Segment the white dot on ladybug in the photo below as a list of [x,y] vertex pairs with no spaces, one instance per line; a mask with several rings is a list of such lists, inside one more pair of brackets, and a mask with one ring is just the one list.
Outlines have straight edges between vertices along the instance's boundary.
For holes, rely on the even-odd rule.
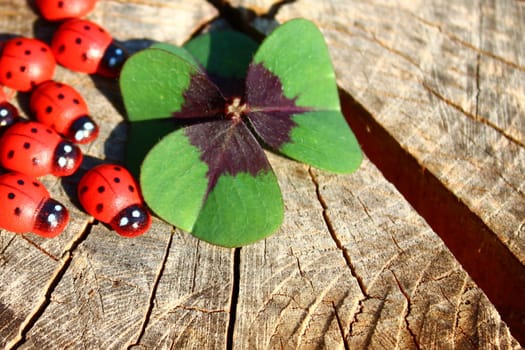
[[66,153],[70,153],[73,149],[71,145],[66,145],[68,144],[64,145],[64,148],[63,148]]
[[55,205],[54,210],[58,212],[62,211],[63,207],[60,205]]
[[88,122],[83,125],[83,129],[82,130],[78,130],[75,134],[75,140],[79,141],[84,139],[89,136],[91,132],[95,129],[95,125],[92,123]]
[[136,210],[133,210],[132,213],[131,213],[134,218],[139,218],[141,214],[140,211]]
[[129,223],[129,219],[126,217],[122,217],[119,223],[119,226],[123,227],[127,225]]
[[78,141],[83,139],[84,137],[84,132],[81,130],[80,130],[76,132],[74,138]]
[[67,159],[64,157],[60,157],[58,160],[58,165],[61,167],[65,167],[67,164]]
[[8,110],[6,109],[0,109],[0,117],[4,117],[8,116]]
[[55,214],[50,214],[47,219],[47,220],[49,223],[51,227],[56,227],[58,224],[58,222]]

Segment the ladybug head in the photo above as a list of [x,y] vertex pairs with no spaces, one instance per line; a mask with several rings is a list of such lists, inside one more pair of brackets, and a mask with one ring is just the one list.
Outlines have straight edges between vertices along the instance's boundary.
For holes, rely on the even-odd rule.
[[114,41],[106,48],[106,49],[98,67],[97,72],[103,76],[110,77],[117,77],[120,73],[120,71],[124,63],[129,56],[125,49]]
[[85,115],[76,119],[70,126],[65,134],[66,137],[76,143],[84,144],[93,141],[98,135],[99,130],[98,126],[91,117]]
[[51,238],[56,236],[63,231],[69,220],[69,214],[66,208],[59,202],[49,197],[39,208],[36,221],[34,225],[33,232],[44,237]]
[[151,224],[151,217],[148,210],[142,205],[138,204],[134,204],[119,212],[110,222],[110,226],[120,235],[126,237],[134,237],[145,233],[149,228]]
[[0,128],[8,127],[9,126],[13,124],[18,120],[19,116],[19,112],[17,108],[15,106],[8,102],[1,102],[0,105]]
[[54,152],[53,173],[56,176],[68,176],[74,173],[78,168],[82,162],[83,156],[80,148],[69,141],[64,140],[59,142]]

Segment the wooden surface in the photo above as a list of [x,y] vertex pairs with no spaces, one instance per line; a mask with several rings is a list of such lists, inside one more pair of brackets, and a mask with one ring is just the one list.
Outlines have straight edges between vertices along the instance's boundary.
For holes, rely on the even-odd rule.
[[[75,185],[84,170],[103,160],[122,161],[127,130],[116,83],[59,69],[55,78],[75,86],[85,97],[102,129],[99,140],[82,148],[88,156],[79,173],[67,179],[43,178],[54,197],[68,204],[73,218],[66,232],[54,240],[0,231],[0,348],[47,349],[76,348],[104,349],[231,348],[239,349],[294,348],[466,349],[521,348],[515,338],[524,339],[515,326],[512,334],[484,292],[474,282],[439,237],[368,158],[354,175],[336,176],[269,154],[283,192],[286,210],[284,226],[270,239],[236,250],[213,247],[156,219],[149,233],[136,239],[123,239],[82,212],[75,199]],[[481,219],[519,262],[523,265],[523,169],[525,162],[523,151],[523,42],[519,33],[524,24],[523,5],[516,1],[487,2],[401,1],[300,1],[282,6],[276,16],[280,22],[296,16],[312,19],[321,27],[329,44],[340,86],[361,103],[375,121],[386,129],[403,149]],[[136,48],[150,40],[163,40],[180,44],[219,14],[207,1],[127,1],[103,0],[89,17]],[[54,27],[39,20],[24,0],[0,1],[0,26],[2,33],[41,37],[47,41]],[[272,0],[231,2],[264,14],[272,5]],[[18,101],[23,110],[28,102],[22,95]]]

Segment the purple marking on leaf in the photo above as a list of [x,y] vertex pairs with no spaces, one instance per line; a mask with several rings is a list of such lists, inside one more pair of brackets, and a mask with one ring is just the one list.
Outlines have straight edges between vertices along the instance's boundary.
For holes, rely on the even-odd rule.
[[279,78],[261,64],[255,64],[251,63],[249,67],[246,79],[246,86],[245,99],[249,107],[249,111],[247,117],[256,133],[266,144],[278,151],[282,145],[291,141],[290,136],[291,130],[297,126],[291,117],[295,114],[303,113],[312,110],[308,108],[296,105],[295,101],[297,97],[290,99],[284,96],[282,84]]
[[183,94],[185,102],[181,108],[181,110],[173,113],[173,117],[177,119],[195,119],[215,117],[224,112],[225,99],[215,84],[209,79],[205,73],[198,71],[191,75],[189,87],[185,90]]
[[184,130],[191,144],[197,147],[201,153],[200,159],[208,165],[209,169],[207,175],[209,181],[207,193],[211,191],[216,184],[220,176],[226,174],[234,176],[239,173],[245,172],[255,177],[261,172],[271,171],[271,167],[263,150],[244,122],[241,121],[237,122],[227,119],[214,120],[188,126]]

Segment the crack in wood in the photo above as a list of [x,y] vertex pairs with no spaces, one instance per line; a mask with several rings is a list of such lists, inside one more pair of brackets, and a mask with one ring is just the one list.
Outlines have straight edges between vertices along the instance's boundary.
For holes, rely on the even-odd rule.
[[405,289],[399,280],[396,274],[391,269],[391,272],[398,287],[398,288],[406,300],[406,308],[405,312],[403,316],[404,321],[406,330],[408,331],[411,338],[417,350],[419,350],[420,346],[418,341],[417,336],[412,329],[409,322],[408,318],[410,317],[412,309],[411,297]]
[[373,313],[373,316],[371,320],[366,322],[367,327],[366,328],[367,332],[365,338],[360,345],[361,348],[366,349],[370,347],[372,340],[374,334],[376,330],[380,320],[382,312],[385,306],[386,300],[386,296],[390,293],[390,289],[387,289],[382,297],[364,297],[358,301],[358,305],[359,309],[354,314],[352,320],[348,326],[349,332],[348,338],[352,340],[352,337],[361,334],[354,328],[359,322],[359,316],[365,313],[365,303],[370,300],[374,299],[379,300],[379,304]]
[[[525,67],[517,63],[498,55],[494,53],[480,48],[462,39],[454,34],[444,30],[442,24],[432,22],[419,16],[414,13],[407,11],[408,14],[427,26],[433,27],[452,41],[457,43],[462,46],[482,55],[509,66],[515,69],[525,72]],[[483,12],[480,13],[483,15]]]
[[17,234],[12,233],[11,237],[5,246],[0,251],[0,267],[4,265],[7,261],[7,260],[4,256],[5,252],[15,239],[17,235]]
[[315,289],[312,281],[306,274],[302,269],[299,258],[294,254],[293,249],[294,248],[290,247],[289,246],[290,254],[296,260],[297,268],[299,272],[300,276],[308,281],[313,292]]
[[58,262],[60,259],[46,250],[41,246],[37,243],[30,239],[25,235],[20,235],[22,239],[23,239],[38,250],[56,262]]
[[340,332],[344,347],[345,350],[349,350],[350,349],[344,327],[336,306],[334,302],[332,301],[331,303],[333,310],[338,326],[339,332]]
[[312,181],[314,185],[316,194],[319,202],[322,208],[322,214],[326,227],[337,247],[341,252],[345,262],[347,266],[350,270],[351,274],[356,280],[362,294],[366,297],[368,296],[367,290],[365,285],[361,276],[359,276],[353,264],[350,256],[347,250],[344,246],[339,238],[335,229],[329,217],[328,212],[328,207],[325,201],[320,192],[320,188],[319,183],[311,167],[309,167],[308,172]]
[[460,306],[462,302],[462,300],[469,278],[467,274],[464,275],[463,283],[461,287],[460,292],[457,294],[459,295],[457,303],[454,305],[455,309],[454,318],[454,327],[452,333],[452,343],[456,345],[456,334],[459,327],[460,321]]
[[[310,328],[311,322],[313,321],[316,314],[315,312],[324,301],[325,297],[338,283],[338,279],[336,278],[326,285],[324,287],[309,304],[307,307],[302,306],[301,308],[305,311],[304,316],[299,324],[293,330],[292,334],[298,332],[299,336],[297,338],[297,346],[299,346],[303,343],[302,339],[306,336]],[[293,301],[300,305],[295,299]]]
[[[510,141],[520,146],[525,148],[525,143],[513,136],[509,134],[502,128],[492,122],[487,118],[479,115],[480,81],[480,67],[481,55],[486,55],[519,70],[525,71],[525,67],[506,60],[500,57],[475,47],[474,45],[467,43],[456,37],[449,35],[450,39],[459,43],[466,47],[473,49],[477,54],[477,61],[475,75],[476,84],[475,105],[475,110],[473,113],[467,111],[459,104],[447,98],[434,89],[425,81],[420,81],[421,85],[434,96],[460,112],[472,120],[482,123],[493,129]],[[362,36],[360,37],[375,43],[386,50],[408,62],[415,67],[418,71],[422,72],[421,68],[413,58],[389,46],[378,38],[375,33],[369,30],[360,24],[354,24],[355,27],[370,35],[370,37]],[[421,21],[425,20],[411,14]],[[440,32],[442,32],[441,28],[436,25]]]
[[200,260],[200,240],[197,240],[195,251],[196,256],[194,260],[194,264],[192,272],[192,277],[191,286],[190,290],[192,294],[195,292],[196,281],[197,275],[198,264]]
[[[475,83],[476,88],[475,99],[475,116],[479,116],[480,92],[481,94],[480,81],[480,74],[481,58],[481,54],[479,51],[476,56]],[[480,0],[479,7],[479,13],[480,13],[478,33],[479,44],[480,48],[482,44],[483,22],[483,16],[482,3]]]
[[[522,296],[525,292],[525,269],[517,257],[497,238],[495,233],[459,198],[428,170],[421,171],[421,165],[416,158],[401,146],[398,142],[367,110],[345,91],[340,90],[340,96],[342,109],[364,152],[369,159],[398,190],[412,206],[427,222],[440,237],[462,266],[495,306],[517,340],[524,340],[525,325],[522,321],[525,317],[525,300]],[[503,284],[507,288],[500,288]]]
[[378,39],[376,34],[365,27],[359,23],[353,23],[354,27],[362,31],[370,36],[369,37],[362,35],[358,36],[366,40],[374,43],[391,53],[401,58],[412,65],[418,69],[416,70],[422,71],[422,70],[417,61],[416,61],[410,56],[406,54],[399,50],[393,48],[389,46],[385,43],[379,39]]
[[143,321],[137,337],[135,341],[127,346],[127,349],[129,350],[136,346],[140,345],[140,342],[145,333],[147,327],[149,323],[153,309],[155,305],[155,301],[157,290],[164,272],[166,266],[173,240],[174,230],[173,228],[169,236],[164,253],[163,258],[160,265],[154,281],[148,301],[148,307],[145,313]]
[[179,305],[175,307],[175,309],[179,309],[187,311],[194,311],[208,314],[221,313],[227,313],[228,311],[224,309],[208,309],[202,308],[195,306],[181,305]]
[[237,313],[237,307],[239,298],[240,286],[240,265],[241,261],[240,257],[241,253],[241,248],[236,248],[232,250],[233,259],[232,268],[232,274],[233,278],[232,285],[230,301],[230,305],[228,325],[226,332],[226,348],[230,350],[234,348],[234,335]]
[[51,277],[38,304],[34,309],[21,324],[17,336],[12,339],[6,346],[5,350],[16,350],[25,343],[27,335],[47,309],[51,302],[51,296],[70,266],[73,259],[73,254],[81,243],[85,241],[92,229],[93,225],[92,223],[88,223],[84,229],[72,239],[70,244],[59,259],[60,263]]
[[[488,126],[500,134],[511,142],[516,144],[525,149],[525,143],[520,140],[509,134],[502,128],[492,122],[487,118],[467,111],[459,104],[449,99],[445,96],[432,87],[425,81],[420,81],[421,85],[429,92],[434,96],[447,105],[453,108],[461,113],[470,119]],[[476,101],[476,110],[478,105],[478,101]],[[479,93],[479,86],[478,88],[478,95]]]

